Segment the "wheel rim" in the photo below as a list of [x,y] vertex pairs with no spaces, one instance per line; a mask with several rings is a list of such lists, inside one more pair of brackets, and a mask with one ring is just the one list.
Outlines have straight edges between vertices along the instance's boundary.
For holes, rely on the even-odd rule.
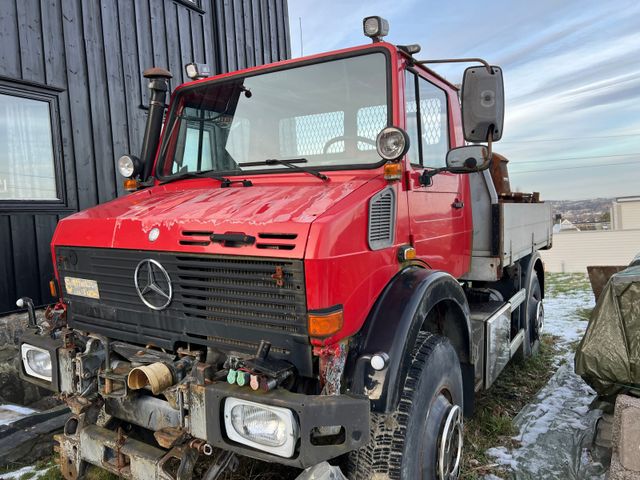
[[536,322],[535,320],[536,331],[538,335],[542,334],[544,327],[544,309],[542,301],[539,301],[536,312]]
[[457,479],[459,474],[463,442],[463,424],[461,408],[457,405],[452,405],[442,394],[439,399],[443,399],[449,404],[438,437],[438,463],[437,468],[439,480],[448,480]]
[[527,306],[528,310],[528,320],[531,344],[540,339],[544,325],[544,311],[542,303],[542,296],[539,283],[535,280],[530,289],[529,297]]

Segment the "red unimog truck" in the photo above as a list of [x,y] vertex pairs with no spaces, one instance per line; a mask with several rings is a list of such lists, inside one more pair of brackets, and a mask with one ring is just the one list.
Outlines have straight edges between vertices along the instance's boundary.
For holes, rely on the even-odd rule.
[[163,121],[168,71],[148,69],[151,102],[141,157],[123,156],[118,165],[133,193],[60,220],[52,242],[59,302],[51,318],[22,337],[23,376],[64,396],[73,413],[58,439],[62,473],[68,480],[80,478],[89,463],[131,479],[214,478],[238,455],[299,467],[340,459],[348,478],[450,479],[458,477],[463,443],[463,414],[472,414],[475,391],[488,388],[512,357],[534,354],[542,326],[544,273],[538,250],[551,246],[551,208],[533,196],[508,192],[504,167],[491,147],[502,136],[503,100],[502,70],[477,59],[461,59],[474,64],[465,71],[462,91],[424,65],[440,61],[417,61],[418,45],[396,46],[382,40],[389,26],[381,17],[368,17],[363,26],[371,44],[210,77],[196,64],[187,65],[188,76],[199,79],[176,88]]

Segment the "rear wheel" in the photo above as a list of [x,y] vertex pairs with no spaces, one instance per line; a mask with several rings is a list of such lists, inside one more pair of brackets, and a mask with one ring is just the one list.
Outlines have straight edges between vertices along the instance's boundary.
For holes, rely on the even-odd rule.
[[375,478],[383,478],[408,480],[421,479],[449,480],[458,478],[462,457],[463,435],[463,392],[461,371],[458,356],[447,338],[426,332],[420,332],[410,359],[410,367],[397,409],[393,413],[386,415],[372,413],[371,442],[365,447],[350,454],[348,465],[348,478],[360,480]]
[[535,271],[531,271],[529,283],[526,290],[527,294],[523,310],[525,315],[525,335],[521,349],[521,358],[525,359],[539,352],[541,335],[544,325],[544,309],[542,299],[542,291],[538,276]]

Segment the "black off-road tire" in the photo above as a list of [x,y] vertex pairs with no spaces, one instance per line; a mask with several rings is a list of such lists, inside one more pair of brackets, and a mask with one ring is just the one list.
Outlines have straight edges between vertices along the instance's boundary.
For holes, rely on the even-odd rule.
[[[409,361],[410,366],[397,409],[390,415],[371,413],[371,441],[367,446],[350,454],[347,463],[347,477],[351,480],[385,479],[398,480],[437,479],[442,478],[439,473],[440,463],[445,472],[451,473],[443,477],[451,480],[457,478],[460,468],[462,449],[462,422],[463,388],[461,371],[458,356],[447,338],[426,332],[420,332]],[[439,456],[447,460],[439,463]]]
[[525,335],[521,346],[516,353],[516,360],[523,361],[539,353],[542,330],[542,326],[544,322],[544,310],[542,300],[542,291],[537,273],[532,271],[530,277],[529,283],[526,287],[526,298],[522,310],[525,316]]

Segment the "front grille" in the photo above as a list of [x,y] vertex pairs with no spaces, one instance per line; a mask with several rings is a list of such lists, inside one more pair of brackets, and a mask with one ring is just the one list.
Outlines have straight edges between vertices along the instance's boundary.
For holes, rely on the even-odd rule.
[[[300,261],[288,262],[273,260],[264,260],[209,257],[177,256],[177,279],[182,305],[186,315],[218,322],[279,330],[298,333],[305,324],[305,302],[302,266]],[[277,286],[277,280],[273,278],[278,267],[283,270],[282,286]],[[286,267],[282,263],[289,263]]]
[[[159,347],[174,349],[177,342],[186,342],[210,345],[225,351],[255,352],[261,340],[271,341],[273,354],[292,361],[301,371],[310,370],[311,355],[307,332],[307,319],[303,264],[301,260],[235,256],[203,255],[129,250],[60,247],[55,251],[63,288],[66,276],[97,280],[101,300],[97,300],[65,294],[69,302],[69,324],[75,328],[103,334],[111,338],[142,344],[151,343]],[[136,292],[134,273],[139,261],[149,258],[160,263],[169,275],[173,288],[173,300],[165,310],[154,311],[143,303]]]

